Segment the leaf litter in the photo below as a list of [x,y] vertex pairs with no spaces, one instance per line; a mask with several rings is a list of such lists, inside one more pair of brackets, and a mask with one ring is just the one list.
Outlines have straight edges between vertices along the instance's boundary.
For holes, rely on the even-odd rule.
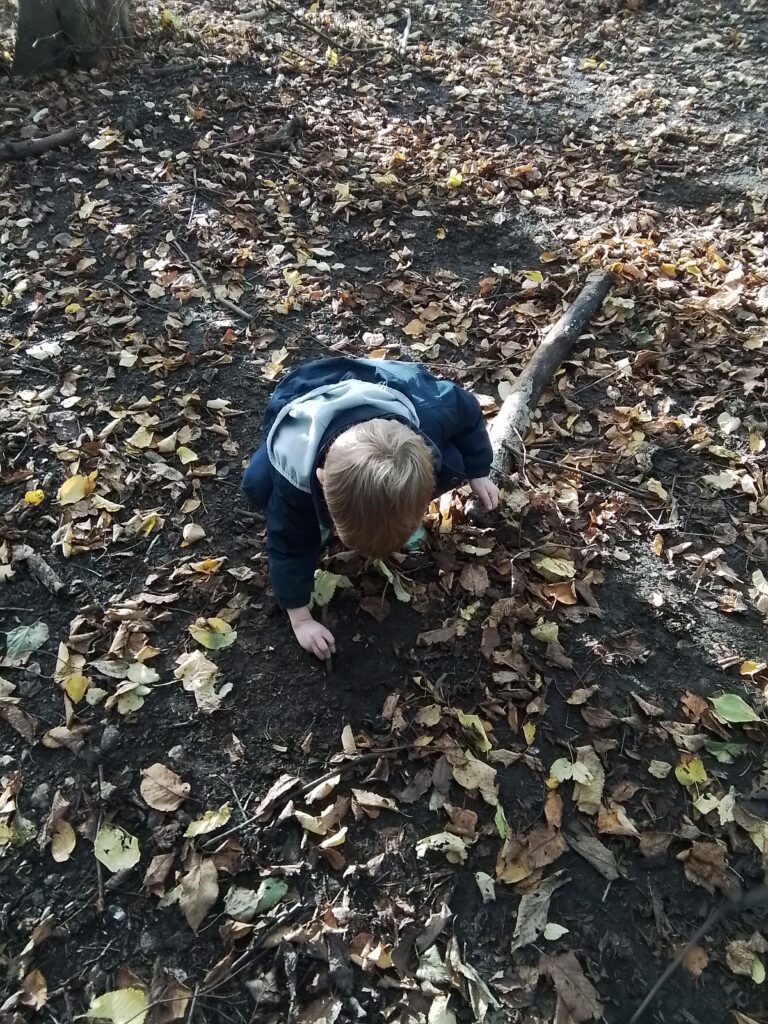
[[[724,72],[755,88],[764,77],[748,44],[763,15],[750,4],[702,20],[633,1],[610,14],[559,4],[455,4],[396,10],[264,4],[242,21],[218,4],[150,13],[145,49],[100,69],[12,89],[5,133],[21,138],[58,130],[62,120],[89,126],[85,144],[3,172],[3,413],[2,607],[0,862],[57,882],[44,909],[25,890],[12,893],[10,1014],[23,1021],[45,1007],[107,1020],[181,1020],[191,1003],[214,1021],[222,998],[239,1015],[335,1021],[386,1012],[439,1022],[481,1020],[527,1006],[562,1020],[623,1019],[699,922],[701,899],[718,900],[759,876],[768,841],[765,806],[765,585],[764,368],[764,188],[753,168],[762,132],[744,104],[718,108]],[[333,674],[321,679],[271,613],[262,528],[237,495],[269,387],[301,359],[329,353],[417,359],[464,382],[491,413],[543,332],[574,296],[586,270],[600,266],[616,276],[611,297],[544,397],[493,529],[465,521],[461,494],[432,506],[426,549],[369,566],[333,545],[317,576],[315,601],[342,642]],[[707,936],[684,964],[680,999],[692,1015],[758,1017],[766,938],[742,925],[735,937]],[[55,575],[13,552],[23,542]],[[138,947],[124,921],[148,936]]]

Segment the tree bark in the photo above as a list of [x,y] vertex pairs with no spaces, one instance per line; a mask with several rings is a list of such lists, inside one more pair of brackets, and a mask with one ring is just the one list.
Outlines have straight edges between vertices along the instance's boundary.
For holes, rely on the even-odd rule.
[[492,476],[499,479],[509,472],[516,456],[522,451],[523,440],[542,392],[587,325],[600,308],[611,287],[612,279],[609,273],[600,271],[590,274],[584,287],[564,314],[547,333],[534,354],[515,382],[490,428],[490,436],[494,454]]
[[13,68],[14,73],[29,75],[48,71],[54,68],[80,66],[91,67],[101,59],[106,49],[126,41],[131,35],[130,0],[19,0],[19,5]]
[[33,139],[16,141],[10,140],[0,144],[0,162],[26,159],[35,157],[55,148],[66,146],[80,139],[83,133],[82,129],[76,128],[69,128],[51,135]]

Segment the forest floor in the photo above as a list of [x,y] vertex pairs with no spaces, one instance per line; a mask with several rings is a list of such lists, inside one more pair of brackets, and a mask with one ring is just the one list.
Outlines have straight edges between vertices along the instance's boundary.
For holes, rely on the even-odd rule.
[[[79,125],[80,143],[0,168],[0,937],[1,1021],[208,1022],[586,1022],[624,1023],[710,913],[729,899],[729,911],[700,936],[642,1018],[666,1024],[766,1021],[767,917],[736,902],[764,882],[768,858],[768,584],[766,138],[768,15],[760,2],[570,3],[560,0],[410,0],[410,29],[400,4],[258,0],[243,22],[222,1],[142,10],[136,49],[93,71],[3,83],[2,139],[28,138]],[[238,486],[274,382],[303,359],[337,353],[418,360],[476,392],[490,416],[541,337],[596,267],[613,271],[614,290],[545,395],[496,520],[481,528],[463,520],[461,491],[431,510],[425,550],[373,565],[332,547],[317,591],[340,648],[329,673],[300,650],[270,595],[262,523],[245,505]]]

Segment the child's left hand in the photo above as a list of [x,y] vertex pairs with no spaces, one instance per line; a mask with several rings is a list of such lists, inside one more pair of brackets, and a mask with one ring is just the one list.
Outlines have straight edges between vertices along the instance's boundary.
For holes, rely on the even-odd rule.
[[491,511],[497,508],[499,501],[499,489],[489,477],[477,478],[469,480],[469,484],[472,491],[480,500],[486,510]]

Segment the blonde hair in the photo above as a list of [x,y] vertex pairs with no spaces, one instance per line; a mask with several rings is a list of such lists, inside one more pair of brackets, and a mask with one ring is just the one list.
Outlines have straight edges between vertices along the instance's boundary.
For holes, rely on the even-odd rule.
[[425,441],[411,429],[394,420],[373,419],[347,429],[330,445],[324,465],[323,488],[329,512],[341,540],[349,547],[368,557],[383,557],[401,548],[420,523],[433,494],[434,478],[432,455]]

